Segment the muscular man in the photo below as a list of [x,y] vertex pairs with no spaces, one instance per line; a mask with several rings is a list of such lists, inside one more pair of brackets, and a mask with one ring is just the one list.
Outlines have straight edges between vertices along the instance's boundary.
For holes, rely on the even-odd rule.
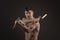
[[40,18],[44,19],[47,15],[46,13],[43,17],[34,18],[33,13],[34,15],[34,11],[30,8],[26,8],[25,12],[25,16],[27,17],[23,18],[22,19],[22,20],[15,21],[15,23],[17,23],[22,26],[22,30],[23,28],[25,32],[25,40],[38,40],[38,36],[40,28],[40,22],[39,24]]
[[[29,22],[26,25],[28,27],[29,30],[28,30],[29,32],[25,32],[25,40],[39,40],[37,39],[38,38],[39,29],[40,29],[40,24],[39,24],[39,21],[35,23],[34,22],[32,22],[31,23]],[[26,10],[25,10],[25,16],[27,17],[23,19],[21,19],[26,22],[26,21],[34,20],[39,18],[35,18],[33,17],[33,14],[34,13],[33,10],[31,8],[29,9],[29,8],[26,8]],[[27,20],[25,21],[25,20]]]

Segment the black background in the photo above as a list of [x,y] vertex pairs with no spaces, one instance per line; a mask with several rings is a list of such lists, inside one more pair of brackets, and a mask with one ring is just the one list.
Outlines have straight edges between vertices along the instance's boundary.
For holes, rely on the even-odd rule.
[[[59,7],[58,4],[59,6],[59,1],[57,0],[3,0],[1,1],[0,2],[0,7],[1,11],[0,16],[0,26],[1,24],[0,29],[1,29],[0,32],[1,36],[0,34],[1,38],[0,36],[1,40],[24,40],[24,31],[20,29],[19,30],[18,24],[13,31],[13,29],[12,29],[14,22],[14,20],[18,17],[22,17],[20,18],[25,17],[24,14],[24,8],[27,6],[32,6],[34,9],[34,15],[35,17],[42,16],[45,14],[46,11],[47,15],[48,13],[48,16],[42,20],[41,18],[41,23],[40,21],[41,25],[41,28],[39,34],[39,40],[58,40],[59,38],[59,33],[60,35],[59,31],[60,32],[59,28],[60,30],[59,25],[59,21],[60,23],[59,19],[60,21],[59,16],[59,9],[58,11]],[[42,9],[43,11],[43,12],[41,11]],[[45,11],[44,13],[44,9]]]

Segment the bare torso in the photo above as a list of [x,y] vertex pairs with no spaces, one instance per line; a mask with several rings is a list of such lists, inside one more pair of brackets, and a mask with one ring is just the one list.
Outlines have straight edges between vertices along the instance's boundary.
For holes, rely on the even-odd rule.
[[[13,30],[15,28],[17,22],[19,25],[23,26],[21,28],[25,31],[25,40],[38,40],[39,29],[40,30],[40,22],[39,21],[40,21],[40,18],[43,19],[48,15],[46,14],[43,17],[40,17],[40,18],[32,18],[32,19],[22,18],[22,20],[20,20],[19,18],[17,20],[15,20],[15,25],[13,26]],[[32,22],[35,21],[35,19],[38,19],[37,22]],[[30,20],[33,20],[33,21]],[[19,19],[19,20],[18,20]],[[39,20],[39,21],[38,20]],[[27,31],[26,31],[27,30]]]
[[[40,23],[39,22],[35,23],[32,22],[28,23],[26,22],[30,20],[35,20],[35,18],[31,19],[22,18],[24,19],[22,21],[27,24],[25,25],[30,29],[32,30],[32,31],[28,33],[29,32],[25,32],[25,40],[38,40],[38,36],[40,27]],[[34,27],[35,27],[36,28],[34,28]],[[32,28],[33,28],[33,29],[32,29]]]

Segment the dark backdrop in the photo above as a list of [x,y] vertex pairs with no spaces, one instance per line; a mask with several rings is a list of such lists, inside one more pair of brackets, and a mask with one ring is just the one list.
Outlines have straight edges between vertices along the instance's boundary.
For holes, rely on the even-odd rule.
[[59,12],[58,11],[59,7],[58,9],[59,1],[55,0],[4,0],[0,1],[1,6],[0,4],[0,7],[1,11],[0,16],[0,26],[1,24],[0,29],[1,29],[0,32],[1,36],[0,34],[1,38],[1,40],[24,40],[24,31],[18,27],[18,26],[17,24],[14,30],[12,29],[14,22],[14,20],[18,17],[22,17],[20,18],[25,17],[24,14],[24,8],[27,6],[32,6],[34,9],[34,15],[35,17],[42,16],[46,13],[48,14],[48,16],[42,20],[41,18],[41,23],[40,21],[41,25],[41,28],[39,34],[39,40],[58,40],[59,38],[59,31],[60,33],[59,28],[59,21],[60,23],[59,18]]

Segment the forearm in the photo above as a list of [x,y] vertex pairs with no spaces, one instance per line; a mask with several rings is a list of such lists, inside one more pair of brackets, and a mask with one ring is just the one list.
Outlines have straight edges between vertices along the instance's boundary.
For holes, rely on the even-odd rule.
[[36,26],[31,29],[30,28],[30,32],[31,32],[36,29]]
[[37,28],[37,23],[34,23],[30,29],[30,33],[31,32]]
[[28,32],[29,32],[29,30],[31,29],[27,28],[27,26],[22,26],[20,27],[23,31]]
[[30,31],[31,32],[40,27],[40,24],[41,23],[37,22]]
[[21,24],[21,21],[18,21],[18,24],[21,25],[20,29],[21,27],[24,31],[29,32],[30,29],[25,25],[26,24],[22,22]]

